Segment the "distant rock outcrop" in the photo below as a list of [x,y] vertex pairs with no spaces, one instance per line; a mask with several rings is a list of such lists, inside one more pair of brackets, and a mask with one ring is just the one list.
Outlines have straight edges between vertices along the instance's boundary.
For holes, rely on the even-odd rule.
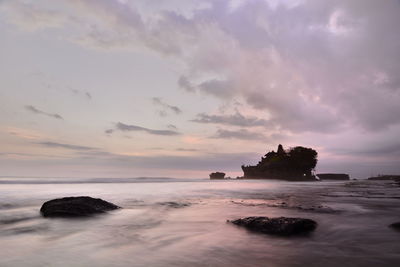
[[118,209],[119,207],[111,203],[98,198],[93,198],[86,196],[82,196],[78,197],[67,197],[48,201],[43,204],[40,210],[41,214],[45,217],[79,217],[88,216],[112,210]]
[[230,222],[239,226],[242,226],[250,230],[267,234],[286,236],[297,235],[307,233],[313,231],[317,227],[317,223],[311,219],[295,218],[277,217],[279,218],[257,217],[245,217],[247,218],[238,219]]
[[244,178],[280,179],[294,181],[315,181],[316,179],[313,172],[317,163],[317,156],[318,154],[314,149],[298,146],[285,151],[280,143],[277,152],[273,151],[269,152],[254,166],[241,166],[244,173]]
[[350,176],[348,174],[332,173],[319,173],[321,174],[316,174],[317,177],[322,180],[350,180]]
[[389,180],[400,181],[400,175],[380,175],[373,177],[369,177],[368,180]]
[[226,174],[222,172],[215,172],[213,173],[212,173],[209,175],[210,179],[224,179]]

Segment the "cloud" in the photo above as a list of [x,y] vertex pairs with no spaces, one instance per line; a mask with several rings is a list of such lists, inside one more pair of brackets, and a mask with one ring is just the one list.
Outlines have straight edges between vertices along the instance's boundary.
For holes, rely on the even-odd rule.
[[88,100],[91,100],[92,99],[92,95],[88,92],[87,91],[83,91],[75,89],[70,89],[72,93],[76,95],[80,95],[84,97]]
[[61,159],[65,159],[69,158],[65,156],[60,156],[52,154],[42,154],[24,153],[9,153],[5,152],[7,153],[0,153],[0,157],[3,157],[17,159],[30,159],[47,158],[52,159],[56,158]]
[[160,147],[153,147],[148,149],[153,150],[166,151],[170,151],[187,152],[197,152],[202,150],[191,148],[179,148],[171,149]]
[[188,78],[184,76],[180,76],[178,80],[178,83],[179,87],[189,92],[195,92],[196,89],[191,83],[188,79]]
[[163,155],[152,156],[130,155],[124,155],[106,152],[102,153],[97,153],[97,151],[80,152],[81,158],[75,159],[75,161],[87,161],[99,163],[100,162],[106,162],[115,167],[127,167],[137,169],[142,169],[147,168],[163,170],[201,170],[206,172],[205,176],[213,170],[231,170],[240,171],[240,166],[245,163],[253,162],[259,159],[260,155],[256,153],[212,153],[187,155],[183,156]]
[[234,97],[235,93],[234,88],[230,81],[218,79],[212,79],[204,81],[198,84],[193,84],[186,76],[181,76],[178,80],[178,84],[180,87],[188,92],[197,92],[217,97],[222,99]]
[[153,104],[157,106],[162,108],[161,112],[160,110],[160,115],[163,116],[167,115],[166,111],[171,111],[177,115],[182,113],[182,111],[179,107],[171,105],[168,104],[164,102],[161,98],[157,97],[153,97],[152,100]]
[[247,127],[262,126],[266,127],[268,125],[268,121],[266,120],[251,116],[246,117],[241,114],[240,112],[236,111],[236,113],[231,115],[210,115],[203,113],[197,114],[197,115],[196,119],[191,120],[192,122],[203,123],[209,123],[227,125],[238,126],[243,127]]
[[46,116],[61,120],[63,120],[63,117],[58,114],[53,113],[49,113],[38,109],[35,107],[31,105],[27,105],[26,107],[25,105],[25,109],[35,114],[45,115]]
[[46,138],[46,136],[42,133],[34,130],[22,128],[10,127],[6,127],[6,132],[12,135],[22,139],[35,140]]
[[336,149],[332,151],[336,153],[337,154],[342,155],[373,156],[389,156],[393,158],[391,159],[395,159],[400,160],[400,144],[391,144],[388,146],[377,146],[360,148],[340,149]]
[[[23,29],[34,24],[33,30],[52,28],[51,33],[88,49],[117,50],[121,49],[146,50],[173,58],[182,66],[177,85],[185,91],[212,97],[217,105],[237,98],[243,105],[243,109],[259,110],[268,115],[268,127],[288,133],[296,140],[312,135],[314,138],[307,142],[319,143],[331,149],[338,148],[345,139],[352,145],[356,142],[364,146],[376,132],[382,132],[381,139],[387,139],[387,133],[393,129],[400,135],[400,59],[399,47],[400,3],[396,0],[381,1],[371,0],[345,0],[325,1],[315,0],[293,1],[279,1],[251,0],[232,5],[232,1],[208,0],[192,2],[193,6],[183,12],[180,6],[165,3],[157,7],[144,1],[119,1],[97,0],[51,1],[45,4],[23,5],[21,1],[2,1],[2,9],[8,22],[13,23]],[[342,136],[340,142],[330,141],[332,133]],[[68,6],[68,10],[59,10],[59,4]],[[396,146],[396,142],[392,140],[386,147]],[[358,132],[357,138],[348,132]],[[211,117],[204,120],[224,119]],[[155,7],[150,10],[143,7]]]
[[83,151],[87,151],[96,150],[96,148],[84,146],[74,145],[61,143],[46,141],[44,142],[36,142],[35,144],[41,145],[46,147],[55,148],[62,148],[72,150]]
[[172,124],[168,124],[167,127],[168,129],[173,130],[177,130],[178,129],[177,126],[176,126]]
[[118,130],[124,132],[143,132],[154,135],[167,136],[173,136],[180,135],[180,133],[176,131],[170,130],[157,130],[146,128],[140,126],[124,124],[125,123],[118,122],[117,124],[116,122],[115,129],[113,130]]
[[265,141],[268,139],[263,135],[261,134],[256,132],[252,132],[245,129],[235,130],[228,130],[218,129],[216,133],[210,138],[223,139],[232,139],[251,140],[258,140]]
[[185,152],[195,152],[200,151],[198,149],[188,148],[177,148],[176,151]]
[[114,131],[114,129],[109,129],[105,130],[105,133],[108,134],[108,135],[113,133]]
[[48,28],[57,28],[61,27],[71,18],[62,13],[55,10],[41,7],[34,4],[29,3],[21,1],[0,1],[0,9],[6,10],[7,17],[9,21],[23,29],[31,32]]
[[[400,117],[394,115],[400,113],[400,108],[397,104],[400,100],[399,87],[400,55],[393,43],[397,43],[398,30],[400,5],[397,1],[388,1],[380,5],[373,1],[336,1],[322,4],[315,0],[304,1],[292,6],[281,4],[273,7],[263,0],[246,1],[232,10],[228,1],[209,1],[209,7],[196,11],[192,17],[183,16],[176,11],[160,12],[158,18],[146,22],[138,11],[123,4],[85,1],[85,5],[102,11],[97,16],[102,17],[107,7],[108,19],[99,39],[115,41],[127,40],[128,45],[140,44],[154,51],[171,54],[182,60],[189,69],[179,80],[179,85],[189,91],[196,91],[223,99],[235,96],[243,98],[250,107],[267,111],[278,127],[295,132],[303,131],[328,132],[346,126],[356,126],[371,132],[400,123]],[[130,32],[133,38],[125,38],[125,32]]]
[[203,93],[215,96],[221,98],[229,98],[233,96],[234,94],[234,88],[229,80],[224,80],[212,79],[203,82],[198,85],[198,90]]

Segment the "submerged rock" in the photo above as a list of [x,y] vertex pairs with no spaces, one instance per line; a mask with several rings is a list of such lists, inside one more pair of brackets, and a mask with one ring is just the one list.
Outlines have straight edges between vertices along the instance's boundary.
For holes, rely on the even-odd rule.
[[397,223],[390,224],[389,227],[390,227],[396,230],[400,231],[400,222],[395,222]]
[[295,218],[277,217],[279,218],[257,217],[248,217],[230,221],[236,225],[244,227],[250,230],[263,233],[276,235],[287,236],[302,234],[307,233],[313,231],[317,227],[317,223],[311,219]]
[[86,196],[82,196],[78,197],[67,197],[48,201],[43,204],[40,210],[42,216],[47,217],[77,217],[88,216],[120,208],[116,205],[98,198],[93,198]]
[[181,208],[190,206],[190,203],[186,203],[172,202],[159,202],[158,204],[162,206],[165,206],[173,208]]

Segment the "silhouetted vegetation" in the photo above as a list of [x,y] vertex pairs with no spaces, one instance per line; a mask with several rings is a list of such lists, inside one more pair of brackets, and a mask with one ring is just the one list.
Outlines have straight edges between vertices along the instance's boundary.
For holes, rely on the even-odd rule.
[[314,149],[298,146],[285,151],[280,143],[277,152],[273,151],[269,152],[254,166],[241,166],[244,173],[244,178],[267,178],[274,179],[297,180],[315,180],[313,173],[317,163],[317,156],[318,154]]

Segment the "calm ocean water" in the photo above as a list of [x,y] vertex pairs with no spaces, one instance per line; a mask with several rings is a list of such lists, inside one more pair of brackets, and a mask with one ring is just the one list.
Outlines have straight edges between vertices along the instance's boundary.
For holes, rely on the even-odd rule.
[[[400,233],[388,227],[391,223],[400,221],[400,187],[391,182],[358,181],[299,183],[247,180],[216,181],[185,179],[99,179],[95,180],[57,179],[0,178],[0,266],[199,266],[395,266],[400,266]],[[39,210],[42,202],[55,198],[81,195],[99,197],[123,207],[123,209],[86,219],[45,219],[40,217]],[[319,225],[315,232],[308,236],[289,238],[283,238],[253,233],[225,221],[245,216],[289,216],[315,219]]]

